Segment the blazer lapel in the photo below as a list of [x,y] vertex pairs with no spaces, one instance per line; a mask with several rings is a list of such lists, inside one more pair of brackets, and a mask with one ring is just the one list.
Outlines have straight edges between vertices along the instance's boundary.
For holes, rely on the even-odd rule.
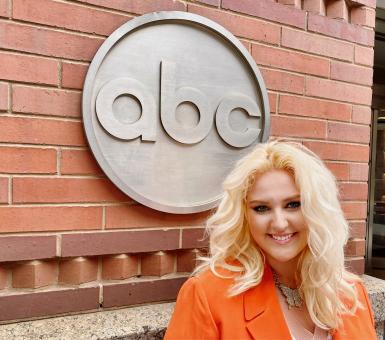
[[268,340],[277,339],[281,340],[292,339],[291,335],[283,315],[277,295],[271,271],[269,267],[265,265],[265,271],[261,283],[245,292],[244,297],[244,315],[246,323],[246,327],[253,338],[259,340],[264,339]]

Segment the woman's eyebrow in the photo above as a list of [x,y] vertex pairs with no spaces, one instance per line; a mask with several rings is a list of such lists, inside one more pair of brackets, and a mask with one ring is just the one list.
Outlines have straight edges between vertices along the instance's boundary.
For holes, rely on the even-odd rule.
[[[255,203],[263,204],[267,204],[271,202],[269,200],[265,200],[258,198],[253,198],[249,200],[249,202],[254,204]],[[296,194],[287,197],[281,200],[285,202],[293,200],[299,200],[300,198],[300,194]]]

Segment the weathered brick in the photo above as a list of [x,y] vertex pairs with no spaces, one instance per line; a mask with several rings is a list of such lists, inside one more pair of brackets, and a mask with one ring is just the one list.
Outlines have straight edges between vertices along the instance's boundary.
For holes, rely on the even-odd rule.
[[277,94],[272,92],[268,92],[269,101],[270,111],[272,113],[276,113],[277,111],[277,99],[278,95]]
[[310,77],[306,77],[306,83],[305,94],[309,96],[321,97],[322,98],[337,100],[358,104],[369,105],[371,104],[372,96],[372,91],[370,87],[366,87],[344,83],[341,83],[336,81],[325,79]]
[[349,166],[349,180],[354,181],[368,181],[369,173],[369,167],[367,163],[361,164],[363,163],[350,163]]
[[[0,236],[0,262],[15,261],[52,258],[56,256],[56,236]],[[5,216],[0,208],[0,215]],[[5,231],[3,227],[1,225],[0,230]],[[17,218],[17,215],[12,217]]]
[[105,179],[73,178],[38,178],[29,177],[27,178],[13,178],[13,202],[18,203],[53,203],[76,202],[101,202],[126,201],[130,199],[112,184],[111,180]]
[[0,267],[0,290],[2,290],[6,288],[8,288],[8,270],[4,267]]
[[237,0],[222,0],[222,8],[227,9],[238,12],[257,17],[259,17],[284,24],[286,24],[304,29],[306,24],[306,13],[298,9],[288,6],[283,6],[272,1],[268,0],[261,0],[257,1],[251,0],[245,0],[241,1]]
[[346,123],[328,122],[328,132],[327,137],[329,140],[346,141],[356,142],[361,143],[365,143],[369,144],[370,138],[370,127],[368,126],[347,124]]
[[59,282],[61,283],[78,285],[84,283],[94,281],[97,279],[98,269],[98,258],[91,258],[77,257],[77,258],[60,261],[59,266]]
[[326,13],[329,18],[337,19],[341,19],[347,21],[349,16],[349,12],[347,4],[345,0],[334,0],[336,1],[331,1],[327,2],[326,7]]
[[359,106],[353,105],[352,114],[352,122],[354,123],[358,123],[368,125],[371,123],[372,114],[370,106]]
[[349,165],[346,163],[339,163],[327,162],[325,163],[328,168],[333,174],[336,178],[337,180],[341,181],[345,181],[349,180]]
[[58,85],[58,61],[34,56],[14,54],[6,52],[0,52],[0,73],[2,79],[42,84]]
[[207,8],[192,5],[188,5],[188,11],[208,18],[218,23],[226,28],[236,36],[253,40],[271,43],[272,44],[278,44],[280,40],[280,26],[267,22],[237,15]]
[[323,0],[303,0],[303,9],[310,12],[322,15],[325,15],[326,10],[325,9],[325,1]]
[[10,10],[9,12],[10,6],[9,0],[0,0],[0,17],[9,17],[10,15]]
[[300,53],[262,45],[252,44],[252,55],[257,64],[276,67],[289,71],[294,71],[307,74],[310,74],[327,77],[329,74],[329,60],[322,58]]
[[13,18],[19,20],[73,30],[82,32],[93,33],[108,36],[116,29],[130,19],[130,16],[104,11],[95,8],[80,6],[73,3],[63,3],[50,0],[13,0]]
[[339,187],[340,195],[342,200],[366,200],[368,196],[368,187],[367,183],[339,183]]
[[133,204],[135,205],[112,206],[106,207],[106,228],[131,228],[154,227],[190,226],[203,225],[209,213],[205,212],[193,214],[170,214],[154,210],[141,205]]
[[104,257],[102,263],[102,279],[107,280],[119,280],[126,279],[130,277],[137,276],[139,273],[138,269],[139,263],[138,258],[139,257],[125,254],[119,254],[121,255],[116,255]]
[[67,230],[101,229],[102,225],[102,207],[54,207],[50,206],[38,207],[20,207],[0,207],[0,232],[23,232]]
[[366,223],[364,222],[350,222],[349,225],[350,232],[349,233],[349,237],[354,238],[365,238],[366,232]]
[[349,144],[337,143],[305,141],[303,144],[314,152],[320,157],[325,160],[351,161],[362,162],[368,162],[369,158],[369,146],[365,145],[353,145]]
[[10,117],[0,117],[0,141],[3,142],[19,143],[40,144],[64,145],[77,146],[82,146],[86,145],[82,123],[73,121],[64,121],[48,119],[36,118]]
[[349,2],[353,5],[360,6],[364,5],[372,8],[376,8],[376,0],[350,0]]
[[8,88],[8,84],[3,82],[0,82],[0,111],[7,111],[9,107]]
[[276,70],[268,69],[261,69],[260,70],[264,79],[267,88],[271,90],[289,92],[299,94],[304,94],[305,80],[304,76],[302,76],[286,72]]
[[371,86],[373,81],[373,70],[372,68],[360,66],[342,62],[336,61],[331,61],[331,79],[342,80],[347,82]]
[[346,266],[348,270],[358,275],[360,275],[364,274],[365,270],[365,259],[363,258],[346,258],[345,262],[345,266]]
[[182,232],[182,248],[191,249],[200,248],[204,248],[208,246],[208,238],[206,234],[205,233],[205,229],[203,228],[193,228],[191,229],[183,229]]
[[26,173],[31,174],[52,173],[56,173],[57,154],[55,149],[51,148],[44,148],[16,147],[0,147],[0,172],[5,173]]
[[344,249],[345,253],[345,255],[350,256],[364,256],[365,254],[365,240],[349,240],[347,244]]
[[152,303],[160,301],[175,300],[180,288],[187,278],[185,277],[181,277],[177,278],[161,279],[150,281],[140,281],[127,283],[113,284],[103,284],[103,307],[109,308],[107,307],[127,306],[148,303]]
[[342,202],[342,209],[345,215],[345,218],[354,220],[359,219],[365,219],[367,216],[367,206],[366,202]]
[[9,179],[6,177],[0,177],[0,204],[3,203],[8,203],[8,191]]
[[91,60],[98,49],[104,40],[102,38],[92,37],[71,33],[55,31],[51,29],[29,26],[22,24],[16,24],[9,22],[0,22],[0,30],[2,34],[0,37],[0,47],[7,49],[28,52],[48,56],[60,57],[77,60],[83,60],[87,61]]
[[134,231],[112,232],[82,233],[84,234],[66,234],[62,235],[62,241],[61,248],[63,257],[76,256],[85,256],[130,253],[134,253],[158,251],[174,250],[179,248],[179,230],[149,230],[147,231]]
[[368,27],[373,28],[375,27],[375,23],[376,15],[375,9],[367,7],[361,6],[357,7],[353,7],[351,10],[350,15],[351,19],[351,23]]
[[62,149],[61,151],[60,164],[61,168],[60,170],[62,175],[67,174],[90,174],[99,175],[103,174],[103,172],[97,163],[90,150],[80,150]]
[[62,86],[63,88],[67,88],[82,89],[86,74],[88,69],[88,65],[74,63],[64,62],[62,64]]
[[171,253],[166,253],[161,251],[153,254],[148,254],[144,255],[141,259],[141,276],[162,276],[174,272],[175,255]]
[[356,64],[360,64],[369,66],[373,66],[374,58],[374,51],[373,47],[365,47],[357,45],[355,45],[355,47],[354,60]]
[[196,265],[198,252],[195,250],[188,250],[186,251],[181,251],[177,253],[177,272],[192,272],[194,269]]
[[[35,317],[39,317],[72,312],[78,312],[88,310],[95,310],[99,308],[99,287],[93,287],[89,288],[73,289],[27,293],[22,294],[4,295],[0,297],[0,321],[23,319]],[[28,305],[28,309],[24,307]]]
[[291,29],[286,27],[282,27],[282,40],[281,44],[282,46],[316,54],[348,61],[353,61],[354,48],[354,44],[334,39],[311,33],[311,34],[296,30]]
[[374,46],[374,31],[363,28],[359,26],[353,25],[349,23],[338,20],[333,19],[323,16],[309,13],[308,22],[308,30],[311,31],[316,32],[327,35],[332,37],[350,41],[356,43],[369,46]]
[[14,267],[12,271],[12,286],[15,288],[37,288],[51,285],[57,282],[57,265],[56,261],[46,261],[35,260],[28,262],[19,264]]
[[322,139],[326,138],[326,122],[322,121],[305,119],[300,119],[291,117],[275,116],[271,116],[271,134],[275,136],[286,137],[303,137],[318,138]]
[[309,117],[314,117],[318,118],[331,119],[345,121],[350,121],[352,108],[351,109],[351,105],[347,104],[332,102],[323,100],[319,100],[311,98],[292,96],[281,94],[279,102],[279,110],[278,112],[287,114],[298,115]]
[[12,88],[12,99],[13,97],[12,108],[13,112],[28,113],[68,117],[81,117],[81,93],[79,92],[63,90],[43,88],[39,88],[27,86],[18,86],[14,85]]
[[301,9],[301,0],[278,0],[278,4],[279,3],[286,5],[294,6],[296,8]]

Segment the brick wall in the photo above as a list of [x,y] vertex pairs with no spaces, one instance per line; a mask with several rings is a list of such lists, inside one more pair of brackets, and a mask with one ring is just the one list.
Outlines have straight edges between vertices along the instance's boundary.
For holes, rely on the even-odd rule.
[[135,16],[158,10],[179,10],[200,14],[221,24],[242,40],[259,66],[268,87],[272,118],[272,135],[288,137],[302,142],[322,157],[339,180],[343,208],[351,226],[351,239],[346,248],[348,263],[356,272],[363,273],[364,264],[371,101],[374,32],[375,0],[346,1],[296,0],[199,0],[195,1],[151,0],[112,1],[94,0],[0,0],[0,291],[0,321],[5,321],[167,300],[173,299],[179,287],[192,268],[198,251],[207,245],[202,239],[205,213],[184,216],[161,213],[139,205],[123,194],[105,177],[90,153],[82,128],[81,111],[81,90],[87,68],[97,49],[112,31]]

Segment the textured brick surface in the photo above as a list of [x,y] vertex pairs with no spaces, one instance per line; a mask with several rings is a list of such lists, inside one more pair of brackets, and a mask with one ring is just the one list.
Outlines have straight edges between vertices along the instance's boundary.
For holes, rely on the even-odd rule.
[[353,163],[349,164],[349,180],[354,181],[368,181],[369,173],[369,167],[367,163]]
[[351,222],[349,223],[350,231],[349,236],[352,238],[364,238],[366,233],[366,223],[364,222]]
[[26,318],[38,317],[71,312],[76,312],[88,310],[96,310],[99,306],[99,287],[91,287],[93,288],[70,289],[54,291],[28,293],[26,294],[17,294],[0,297],[0,321],[21,319]]
[[371,68],[354,65],[352,64],[335,61],[331,61],[331,79],[346,81],[347,82],[359,84],[371,86],[373,81],[373,69]]
[[366,26],[371,28],[375,27],[375,20],[376,14],[374,9],[373,8],[363,7],[353,7],[350,12],[351,18],[351,23],[359,25]]
[[367,206],[366,202],[342,202],[342,208],[345,215],[346,219],[353,219],[351,220],[358,219],[365,219],[367,216]]
[[0,232],[19,232],[42,231],[70,230],[101,229],[102,223],[102,207],[78,207],[74,206],[68,207],[53,206],[35,207],[22,207],[4,207],[0,208]]
[[60,261],[59,268],[59,282],[69,284],[80,284],[97,280],[98,266],[98,260],[95,258],[87,258],[79,257],[77,258]]
[[199,248],[204,248],[208,246],[208,238],[205,234],[205,229],[201,228],[196,228],[192,229],[183,229],[182,232],[182,248],[190,249]]
[[10,13],[9,8],[10,10],[9,1],[10,0],[0,0],[0,17],[9,17]]
[[296,8],[300,9],[301,7],[301,0],[279,0],[276,2],[286,5],[294,6]]
[[3,203],[8,203],[8,193],[9,179],[6,177],[1,177],[0,180],[0,204]]
[[62,77],[61,75],[62,83],[63,88],[67,88],[82,89],[87,70],[88,70],[88,66],[83,64],[71,63],[67,62],[63,62],[62,65]]
[[348,258],[345,260],[345,264],[348,270],[352,271],[352,272],[357,274],[360,275],[364,274],[365,268],[365,259],[363,258]]
[[152,231],[135,231],[113,232],[86,233],[78,234],[64,234],[62,237],[62,257],[75,256],[100,255],[113,254],[147,252],[165,250],[173,250],[179,248],[179,230],[154,230]]
[[265,82],[266,87],[270,90],[290,92],[298,94],[304,94],[305,80],[304,76],[293,74],[286,72],[282,72],[277,70],[265,69],[260,69]]
[[72,91],[56,90],[45,88],[39,88],[23,86],[12,86],[13,93],[12,94],[13,98],[12,107],[13,112],[30,113],[45,115],[61,116],[66,117],[80,117],[81,113],[81,93]]
[[367,183],[340,183],[339,185],[340,195],[342,200],[366,200],[368,193],[368,187]]
[[347,21],[349,17],[349,12],[347,4],[345,0],[337,0],[333,1],[327,2],[326,9],[326,13],[329,18],[340,19]]
[[349,164],[347,163],[341,163],[327,162],[325,163],[329,170],[332,171],[333,175],[335,176],[337,180],[344,181],[350,180],[349,179]]
[[343,123],[332,122],[328,122],[328,139],[330,140],[343,141],[347,141],[361,143],[369,143],[370,139],[370,127],[368,126],[347,124]]
[[369,125],[371,121],[372,112],[371,111],[371,107],[367,106],[353,106],[352,115],[352,122],[357,123]]
[[3,82],[0,82],[0,111],[7,111],[9,107],[8,84]]
[[198,253],[196,250],[190,250],[188,251],[184,251],[178,252],[177,257],[177,272],[192,272],[194,269],[196,265],[196,260]]
[[56,172],[57,154],[55,149],[49,148],[39,148],[17,147],[0,147],[0,172],[5,173],[26,173],[33,174],[54,173]]
[[8,271],[4,267],[0,267],[0,290],[2,290],[8,287]]
[[15,288],[37,288],[51,285],[57,282],[57,272],[56,268],[57,264],[55,261],[41,261],[35,260],[20,264],[13,268],[12,273],[12,286]]
[[56,256],[56,236],[0,236],[0,262],[13,261],[29,260],[36,259],[40,259],[51,258]]
[[160,252],[144,255],[141,259],[141,275],[146,276],[162,276],[174,272],[175,255],[171,253]]
[[139,263],[138,258],[139,257],[125,254],[119,254],[121,255],[116,255],[104,257],[102,263],[102,278],[105,280],[120,280],[128,278],[133,276],[137,276],[139,273],[138,268]]
[[186,278],[176,278],[155,280],[120,284],[107,284],[103,285],[103,294],[104,296],[103,307],[109,307],[126,306],[152,302],[165,301],[174,300],[182,284],[185,282]]
[[322,121],[315,120],[299,119],[291,117],[287,117],[271,116],[271,135],[277,136],[298,137],[307,137],[325,139],[326,137],[326,122]]
[[310,12],[318,14],[325,15],[326,10],[325,9],[325,1],[323,0],[303,0],[303,9]]
[[374,61],[374,49],[371,47],[365,47],[356,45],[355,48],[354,57],[355,63],[370,66],[372,66]]
[[81,174],[83,175],[88,174],[99,175],[103,174],[103,172],[97,163],[90,150],[76,150],[62,149],[61,154],[60,163],[61,167],[60,170],[62,175],[69,174]]
[[361,256],[365,255],[365,240],[350,240],[345,247],[345,254],[348,256]]

